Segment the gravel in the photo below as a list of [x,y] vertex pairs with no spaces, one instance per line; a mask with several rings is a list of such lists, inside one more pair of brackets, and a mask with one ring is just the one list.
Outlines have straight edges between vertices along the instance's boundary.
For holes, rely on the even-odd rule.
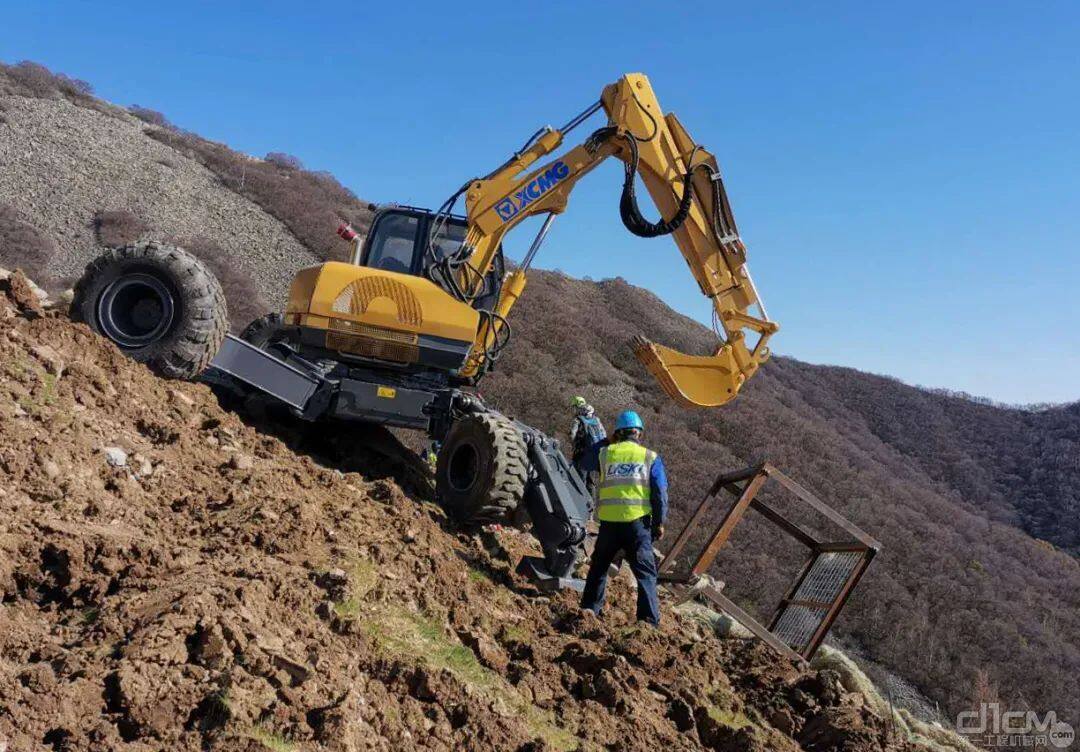
[[98,210],[131,210],[163,235],[201,235],[211,239],[231,254],[238,268],[252,277],[266,300],[276,308],[283,306],[290,279],[296,270],[319,262],[283,225],[252,202],[220,185],[215,175],[194,160],[144,134],[145,125],[133,117],[113,116],[76,106],[62,99],[33,99],[10,96],[0,98],[6,124],[0,124],[0,200],[13,206],[25,220],[52,236],[60,248],[49,269],[58,277],[78,276],[87,262],[102,252],[94,237],[93,218]]

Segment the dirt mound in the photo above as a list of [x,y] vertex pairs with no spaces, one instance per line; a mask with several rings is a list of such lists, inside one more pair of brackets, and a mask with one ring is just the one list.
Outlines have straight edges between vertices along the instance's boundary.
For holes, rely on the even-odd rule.
[[10,292],[24,289],[15,275],[0,295],[0,521],[0,740],[17,750],[492,749],[798,749],[797,739],[819,748],[876,749],[885,732],[857,695],[844,693],[834,675],[796,670],[754,644],[719,640],[690,617],[670,612],[661,631],[644,631],[631,623],[629,584],[614,583],[613,608],[604,622],[579,613],[571,596],[543,597],[513,573],[515,557],[532,545],[531,537],[510,531],[469,534],[454,529],[436,506],[408,496],[393,481],[328,468],[225,412],[207,386],[161,381],[85,328]]
[[59,248],[48,268],[57,278],[80,275],[85,264],[101,252],[94,235],[94,221],[98,211],[129,210],[153,227],[158,237],[191,235],[194,230],[226,251],[238,271],[254,279],[261,294],[276,306],[282,304],[293,271],[318,261],[283,224],[250,200],[222,185],[219,178],[192,158],[145,135],[146,124],[114,107],[105,112],[78,106],[64,99],[41,99],[10,95],[0,97],[4,122],[0,124],[0,197],[25,219],[54,240]]

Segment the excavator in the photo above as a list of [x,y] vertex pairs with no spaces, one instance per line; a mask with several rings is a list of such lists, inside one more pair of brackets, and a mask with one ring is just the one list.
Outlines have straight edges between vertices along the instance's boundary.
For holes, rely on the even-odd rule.
[[[285,311],[257,319],[238,338],[226,334],[226,303],[216,280],[197,259],[181,249],[151,243],[110,250],[91,263],[77,285],[72,312],[135,358],[168,377],[223,379],[282,404],[300,418],[335,423],[358,421],[423,430],[439,447],[435,471],[436,496],[451,517],[468,524],[528,518],[545,554],[522,561],[521,570],[550,587],[578,586],[571,573],[580,558],[593,505],[584,483],[552,438],[491,408],[471,389],[493,368],[510,339],[511,309],[525,291],[528,272],[556,216],[564,212],[576,183],[611,156],[623,161],[625,170],[618,212],[627,230],[643,238],[671,235],[703,294],[711,301],[718,344],[711,355],[685,354],[638,336],[629,345],[673,401],[686,407],[714,407],[730,402],[770,355],[768,342],[779,326],[769,318],[754,285],[717,162],[713,154],[693,140],[674,113],[664,113],[648,80],[643,74],[628,74],[604,88],[599,99],[559,128],[543,127],[494,171],[467,181],[436,211],[396,205],[379,208],[365,236],[343,223],[337,234],[352,246],[349,262],[328,262],[298,271],[291,284]],[[511,270],[503,254],[503,239],[532,216],[543,220],[522,261]],[[608,120],[577,145],[552,158],[571,132],[602,110]],[[651,222],[640,211],[635,190],[639,177],[661,215]],[[465,214],[453,213],[463,196]]]

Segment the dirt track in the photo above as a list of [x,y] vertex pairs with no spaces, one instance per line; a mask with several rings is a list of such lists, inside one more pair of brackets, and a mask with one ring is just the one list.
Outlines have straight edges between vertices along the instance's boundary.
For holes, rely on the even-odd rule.
[[303,436],[264,434],[223,409],[207,387],[161,381],[83,327],[56,313],[37,313],[16,279],[0,282],[0,738],[9,750],[598,749],[626,750],[773,749],[812,749],[880,749],[878,724],[857,695],[843,693],[833,675],[798,671],[756,644],[720,640],[692,618],[666,610],[661,631],[642,631],[630,622],[630,586],[616,581],[605,622],[580,615],[571,596],[542,597],[513,573],[513,562],[532,542],[524,533],[458,531],[432,503],[406,495],[392,479],[370,480],[393,470],[367,457],[361,474],[335,471],[294,450],[313,446]]

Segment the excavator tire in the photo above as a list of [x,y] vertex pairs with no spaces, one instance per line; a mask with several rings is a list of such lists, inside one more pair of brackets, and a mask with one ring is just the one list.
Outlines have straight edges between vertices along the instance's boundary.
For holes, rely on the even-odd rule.
[[191,380],[204,370],[217,352],[225,336],[228,325],[227,305],[220,284],[199,260],[182,249],[152,241],[108,250],[90,263],[77,283],[71,309],[73,318],[86,322],[90,327],[116,344],[130,357],[146,364],[162,377]]
[[499,414],[483,413],[468,416],[453,425],[438,454],[436,466],[436,491],[439,501],[450,517],[461,523],[473,524],[508,522],[522,500],[528,472],[527,450],[520,433],[509,420]]
[[264,348],[271,343],[281,339],[281,331],[283,327],[283,316],[279,313],[269,313],[252,321],[240,334],[241,339],[259,348]]

